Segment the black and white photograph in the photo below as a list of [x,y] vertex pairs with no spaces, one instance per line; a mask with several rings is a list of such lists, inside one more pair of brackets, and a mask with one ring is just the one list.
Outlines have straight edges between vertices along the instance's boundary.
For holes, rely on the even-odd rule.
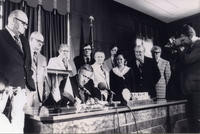
[[0,0],[0,133],[38,134],[49,133],[54,134],[79,133],[124,134],[163,133],[200,133],[200,0]]

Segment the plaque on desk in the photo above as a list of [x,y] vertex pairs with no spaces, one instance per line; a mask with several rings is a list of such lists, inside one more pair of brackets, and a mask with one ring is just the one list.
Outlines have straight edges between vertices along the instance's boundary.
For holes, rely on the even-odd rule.
[[67,75],[71,73],[73,71],[71,70],[66,70],[52,69],[48,68],[47,71],[48,74],[55,74],[60,75],[58,74],[63,75]]

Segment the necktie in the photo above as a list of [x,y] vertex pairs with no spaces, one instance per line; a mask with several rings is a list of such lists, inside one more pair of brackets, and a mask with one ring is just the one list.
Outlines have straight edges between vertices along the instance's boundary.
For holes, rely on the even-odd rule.
[[109,86],[107,82],[107,78],[106,73],[103,67],[103,65],[100,66],[102,73],[103,71],[103,73],[105,80],[106,87],[108,88]]
[[142,73],[143,63],[141,62],[139,62],[139,67],[138,65],[140,73]]
[[68,63],[67,59],[63,58],[62,61],[64,65],[66,70],[68,70]]
[[19,36],[15,35],[14,37],[15,41],[19,46],[23,53],[23,51],[22,44],[20,40]]
[[33,61],[36,67],[37,67],[37,52],[34,52],[33,57]]
[[87,56],[86,60],[86,64],[89,64],[90,62],[89,58]]
[[106,78],[106,72],[104,70],[102,65],[100,66],[102,73],[103,71],[103,73]]

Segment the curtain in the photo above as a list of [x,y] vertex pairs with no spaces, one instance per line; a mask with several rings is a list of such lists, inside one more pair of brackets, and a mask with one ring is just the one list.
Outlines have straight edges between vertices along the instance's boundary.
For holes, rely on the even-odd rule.
[[45,41],[45,45],[43,48],[44,55],[49,59],[49,58],[57,56],[58,54],[59,45],[62,43],[67,43],[67,15],[62,15],[58,14],[56,10],[55,10],[52,12],[45,11],[42,7],[41,17],[41,21],[42,33],[44,35]]

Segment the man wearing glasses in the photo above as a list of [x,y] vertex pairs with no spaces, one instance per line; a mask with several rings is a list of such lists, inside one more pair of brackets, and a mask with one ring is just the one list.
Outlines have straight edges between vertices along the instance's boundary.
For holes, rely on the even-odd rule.
[[[0,31],[0,70],[9,82],[9,85],[15,87],[19,87],[23,89],[25,88],[31,91],[35,90],[34,82],[32,78],[31,61],[30,47],[28,41],[24,36],[25,30],[27,29],[28,21],[27,15],[22,11],[20,10],[13,10],[8,17],[8,23],[4,29]],[[21,121],[24,123],[23,119],[24,115],[22,111]],[[23,126],[24,125],[20,126],[22,131],[23,131]]]
[[94,62],[95,62],[93,57],[92,54],[92,49],[90,44],[85,44],[83,48],[79,48],[83,50],[82,51],[79,56],[75,57],[74,60],[74,62],[77,70],[78,72],[79,68],[85,64],[89,64],[90,65],[94,64]]
[[152,51],[151,49],[152,55],[158,66],[161,76],[161,77],[157,83],[155,87],[156,91],[156,95],[157,101],[166,101],[166,88],[168,83],[171,76],[171,72],[170,65],[168,61],[162,58],[161,57],[161,49],[160,47],[155,45],[154,47],[153,45]]
[[44,45],[44,38],[42,34],[36,31],[32,33],[31,34],[29,40],[31,50],[32,64],[32,69],[33,73],[32,77],[34,81],[36,89],[36,91],[30,92],[30,96],[28,97],[30,106],[41,106],[43,102],[47,99],[50,92],[49,89],[49,83],[47,75],[47,61],[45,56],[44,56],[40,53],[43,45]]

